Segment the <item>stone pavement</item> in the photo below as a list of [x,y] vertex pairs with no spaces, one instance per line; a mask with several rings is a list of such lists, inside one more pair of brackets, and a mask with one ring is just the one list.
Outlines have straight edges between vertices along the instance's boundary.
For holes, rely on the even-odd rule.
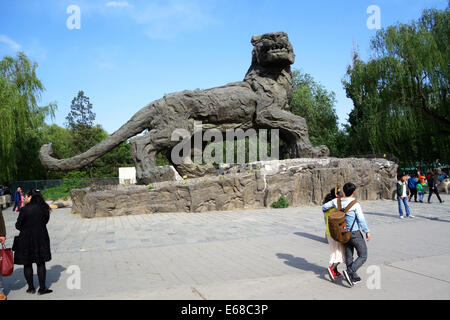
[[[5,290],[10,300],[23,299],[270,299],[450,299],[450,274],[447,269],[450,264],[450,196],[441,195],[446,202],[440,205],[434,196],[432,204],[411,203],[411,209],[416,218],[399,220],[397,210],[397,202],[385,200],[361,202],[373,239],[368,243],[369,259],[358,273],[363,281],[352,288],[339,279],[335,284],[329,281],[326,269],[330,250],[324,240],[324,220],[319,205],[284,209],[264,209],[228,212],[157,214],[87,219],[71,214],[69,208],[53,210],[48,226],[51,239],[53,259],[47,265],[47,283],[55,293],[44,296],[25,294],[26,286],[22,266],[16,266],[13,276],[4,278]],[[7,247],[11,246],[14,235],[18,234],[14,227],[16,216],[9,207],[4,213],[8,232]],[[75,274],[72,265],[80,269],[81,289],[71,287]]]

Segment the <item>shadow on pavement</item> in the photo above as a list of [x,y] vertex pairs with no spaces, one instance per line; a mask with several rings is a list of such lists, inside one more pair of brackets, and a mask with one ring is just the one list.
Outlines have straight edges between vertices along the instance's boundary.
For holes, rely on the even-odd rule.
[[[15,291],[23,289],[26,290],[28,287],[24,275],[23,271],[23,267],[19,268],[16,268],[11,276],[7,277],[3,277],[4,287],[5,294],[9,294],[10,291]],[[55,265],[48,269],[47,268],[46,277],[46,284],[48,288],[51,288],[52,284],[57,283],[61,277],[61,273],[67,269],[60,265]],[[33,280],[36,288],[39,288],[38,279],[36,273],[36,266],[37,265],[33,264],[33,269],[34,273]]]
[[[421,218],[433,221],[444,222],[450,223],[450,220],[440,219],[442,218],[436,217],[428,217],[420,215],[414,214],[414,212],[412,213],[415,217],[420,218]],[[364,212],[365,215],[373,215],[389,217],[394,218],[398,218],[398,214],[394,215],[385,214],[381,213],[369,212]]]
[[[300,257],[296,257],[290,254],[280,253],[276,253],[277,256],[279,259],[286,260],[283,262],[287,265],[301,270],[314,272],[317,276],[323,280],[330,282],[332,281],[328,277],[327,268],[325,267],[310,263],[305,259]],[[341,278],[337,278],[334,283],[340,285],[345,286]]]
[[433,221],[444,222],[450,223],[450,220],[447,220],[436,217],[428,217],[417,215],[415,216],[418,217],[429,220]]
[[398,213],[394,214],[388,214],[372,212],[364,211],[364,215],[373,215],[387,217],[394,218],[398,218],[399,216],[399,214]]
[[324,237],[323,235],[323,237],[307,233],[303,232],[296,232],[293,234],[303,237],[316,241],[324,243],[328,243]]

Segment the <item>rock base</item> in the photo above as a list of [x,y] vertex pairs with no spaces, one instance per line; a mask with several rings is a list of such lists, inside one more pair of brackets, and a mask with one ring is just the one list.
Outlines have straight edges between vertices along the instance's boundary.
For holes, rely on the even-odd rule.
[[180,181],[153,183],[150,189],[145,186],[107,186],[96,189],[75,189],[70,193],[73,202],[72,211],[86,218],[165,212],[199,212],[263,208],[268,207],[283,195],[291,206],[321,204],[324,197],[336,185],[342,186],[347,182],[353,182],[357,187],[357,196],[359,200],[391,199],[396,187],[397,164],[384,159],[334,158],[323,158],[319,159],[295,159],[258,162],[242,165],[223,165],[220,170],[224,174]]

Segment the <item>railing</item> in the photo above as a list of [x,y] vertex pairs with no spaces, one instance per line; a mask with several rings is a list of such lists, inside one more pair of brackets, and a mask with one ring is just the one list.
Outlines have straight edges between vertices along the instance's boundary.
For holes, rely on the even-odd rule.
[[18,187],[21,187],[23,194],[28,190],[39,189],[46,200],[55,200],[69,198],[71,189],[87,188],[85,187],[96,186],[115,185],[119,184],[119,177],[109,177],[107,178],[77,178],[65,179],[43,180],[17,181],[13,182],[10,186],[10,191],[12,195]]

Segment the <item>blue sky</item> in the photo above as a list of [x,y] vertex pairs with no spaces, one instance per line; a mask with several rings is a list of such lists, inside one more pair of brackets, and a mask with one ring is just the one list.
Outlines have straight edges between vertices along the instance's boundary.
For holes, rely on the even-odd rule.
[[[294,68],[310,74],[329,90],[334,91],[337,99],[336,108],[341,123],[345,123],[353,103],[346,97],[341,82],[351,58],[352,49],[356,46],[365,60],[371,55],[369,43],[377,31],[368,29],[366,23],[370,15],[366,10],[371,4],[380,7],[381,28],[399,22],[408,22],[419,17],[423,9],[432,7],[442,9],[447,6],[447,0],[352,0],[340,1],[322,0],[314,1],[292,0],[175,0],[171,1],[103,0],[80,1],[74,0],[0,0],[0,57],[22,51],[39,64],[37,73],[46,88],[41,104],[57,101],[58,107],[55,119],[47,119],[48,123],[64,124],[72,100],[79,90],[83,90],[93,104],[96,120],[110,133],[116,130],[143,106],[167,93],[198,88],[204,89],[242,80],[250,64],[252,47],[250,41],[252,35],[282,30],[288,33],[296,54]],[[69,29],[66,24],[71,14],[66,11],[71,4],[80,7],[80,29]]]

